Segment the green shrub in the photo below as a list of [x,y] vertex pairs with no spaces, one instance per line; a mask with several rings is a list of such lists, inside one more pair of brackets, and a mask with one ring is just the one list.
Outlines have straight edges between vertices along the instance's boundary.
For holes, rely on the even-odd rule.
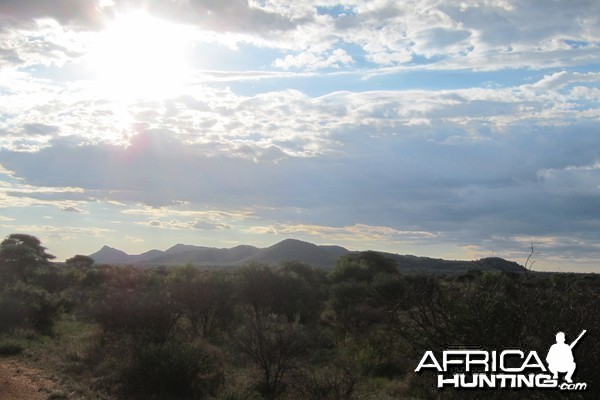
[[18,283],[14,286],[6,289],[0,294],[0,332],[7,333],[11,333],[19,329],[32,329],[39,333],[47,335],[51,334],[61,303],[60,299],[50,294],[44,290],[22,283]]
[[14,340],[8,339],[4,339],[6,340],[0,340],[0,356],[6,356],[15,355],[20,353],[24,350],[24,346]]
[[168,295],[163,287],[156,288],[144,283],[138,287],[133,289],[122,288],[112,289],[105,298],[96,308],[96,319],[105,333],[120,336],[127,335],[142,341],[148,340],[160,343],[166,341],[175,326],[178,316],[177,311],[170,300]]
[[149,399],[203,399],[209,396],[214,396],[223,382],[223,369],[221,355],[218,350],[202,342],[189,343],[172,339],[164,343],[148,342],[137,345],[132,354],[129,362],[122,371],[124,390],[138,398]]

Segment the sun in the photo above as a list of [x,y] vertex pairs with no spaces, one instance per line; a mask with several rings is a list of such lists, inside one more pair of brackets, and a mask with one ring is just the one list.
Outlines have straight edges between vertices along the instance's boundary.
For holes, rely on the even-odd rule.
[[190,33],[187,27],[160,20],[143,12],[133,12],[116,16],[114,21],[103,31],[99,33],[90,50],[88,59],[96,81],[104,92],[119,97],[143,97],[168,95],[182,85],[188,73],[186,58],[186,51],[190,44]]

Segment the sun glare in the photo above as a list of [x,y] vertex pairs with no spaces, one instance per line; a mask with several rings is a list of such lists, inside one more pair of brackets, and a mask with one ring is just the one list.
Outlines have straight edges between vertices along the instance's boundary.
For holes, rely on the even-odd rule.
[[186,49],[191,38],[185,27],[166,22],[150,16],[142,12],[136,12],[118,16],[106,30],[100,33],[90,52],[89,62],[101,90],[113,96],[126,97],[142,97],[167,95],[182,85],[186,78],[187,71],[186,60]]

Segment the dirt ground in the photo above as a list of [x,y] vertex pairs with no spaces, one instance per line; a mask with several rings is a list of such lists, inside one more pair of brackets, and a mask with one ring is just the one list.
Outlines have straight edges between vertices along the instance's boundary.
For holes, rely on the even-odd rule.
[[0,358],[0,400],[54,400],[67,399],[68,397],[58,390],[58,379],[50,376],[46,373],[30,366],[26,364],[22,361],[12,357]]

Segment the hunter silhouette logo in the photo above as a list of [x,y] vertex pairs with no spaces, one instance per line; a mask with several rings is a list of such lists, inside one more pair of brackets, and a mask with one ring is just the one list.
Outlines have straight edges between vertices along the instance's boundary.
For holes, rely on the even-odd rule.
[[556,335],[556,343],[552,345],[546,358],[548,364],[548,368],[553,374],[553,379],[558,379],[558,373],[566,373],[565,379],[568,383],[572,383],[572,376],[575,370],[576,366],[572,352],[572,349],[586,332],[584,329],[577,338],[569,345],[565,344],[565,334],[559,331]]
[[[546,357],[547,368],[535,350],[527,352],[517,349],[505,349],[501,351],[491,351],[476,349],[454,349],[444,350],[441,355],[436,356],[432,350],[426,351],[415,370],[418,374],[423,370],[434,370],[438,371],[437,380],[437,388],[453,387],[459,389],[485,389],[489,388],[504,389],[558,389],[562,391],[580,391],[587,390],[587,382],[581,382],[573,383],[572,377],[576,369],[576,365],[572,350],[587,331],[583,330],[575,340],[569,344],[565,343],[565,332],[558,332],[555,337],[557,342],[551,346]],[[559,377],[559,374],[565,374],[563,383]]]

